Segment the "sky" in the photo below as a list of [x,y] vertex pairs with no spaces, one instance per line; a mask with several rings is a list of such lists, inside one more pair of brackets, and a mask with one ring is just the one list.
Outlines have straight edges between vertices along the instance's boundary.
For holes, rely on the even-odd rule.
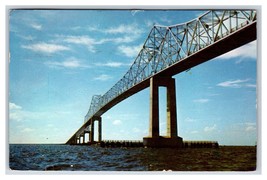
[[[9,143],[65,143],[83,123],[93,95],[104,94],[128,71],[154,24],[158,24],[167,26],[186,22],[201,15],[205,11],[160,11],[150,10],[142,11],[120,10],[14,10],[9,12],[9,121]],[[178,135],[185,140],[214,140],[224,145],[256,145],[257,138],[257,42],[255,41],[175,76],[176,85]],[[129,140],[139,140],[148,135],[149,117],[149,89],[145,89],[120,103],[102,115],[102,139]],[[160,88],[160,135],[166,134],[166,88]]]

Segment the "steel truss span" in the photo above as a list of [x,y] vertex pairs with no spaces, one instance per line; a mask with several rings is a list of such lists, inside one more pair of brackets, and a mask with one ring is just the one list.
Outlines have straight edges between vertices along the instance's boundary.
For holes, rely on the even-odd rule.
[[84,119],[84,124],[80,129],[80,130],[87,126],[94,116],[99,117],[109,109],[123,100],[149,86],[149,78],[156,76],[165,76],[169,77],[191,68],[252,41],[256,39],[256,27],[257,15],[256,10],[211,10],[198,17],[197,18],[185,23],[169,26],[154,25],[144,43],[142,48],[138,54],[130,68],[122,78],[109,90],[103,95],[93,95],[90,107]]

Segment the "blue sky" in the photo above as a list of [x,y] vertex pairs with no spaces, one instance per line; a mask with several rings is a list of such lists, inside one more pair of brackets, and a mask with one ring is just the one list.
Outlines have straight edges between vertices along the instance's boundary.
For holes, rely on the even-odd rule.
[[[127,71],[140,50],[153,24],[170,25],[182,23],[197,17],[204,12],[196,11],[119,11],[55,10],[15,10],[10,12],[9,21],[10,51],[9,74],[9,143],[64,143],[82,125],[93,95],[98,94],[102,95],[112,87]],[[178,134],[186,140],[217,140],[220,144],[231,145],[254,145],[257,140],[257,119],[256,82],[257,78],[256,63],[256,41],[253,42],[194,68],[189,71],[174,76],[176,80],[178,128]],[[117,105],[103,115],[103,139],[141,139],[148,135],[149,111],[149,89],[145,89]],[[163,136],[166,132],[165,112],[166,102],[165,89],[160,87],[160,131]]]

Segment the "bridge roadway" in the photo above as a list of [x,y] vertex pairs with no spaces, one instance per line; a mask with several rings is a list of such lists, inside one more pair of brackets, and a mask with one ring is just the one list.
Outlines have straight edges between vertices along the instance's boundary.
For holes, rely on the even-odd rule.
[[[198,65],[228,52],[255,40],[256,40],[257,36],[257,20],[237,30],[229,35],[222,38],[200,50],[179,61],[164,69],[156,73],[151,77],[147,78],[131,87],[127,90],[123,92],[118,96],[114,98],[98,110],[91,119],[84,123],[73,135],[65,144],[76,144],[77,138],[81,135],[85,137],[83,134],[86,128],[94,122],[94,117],[96,118],[95,120],[111,108],[125,99],[150,86],[150,82],[151,78],[164,77],[171,77],[184,71],[194,67]],[[100,135],[102,130],[101,127],[101,121],[99,121],[99,131]],[[89,137],[94,139],[93,134]],[[101,134],[100,139],[101,141]]]

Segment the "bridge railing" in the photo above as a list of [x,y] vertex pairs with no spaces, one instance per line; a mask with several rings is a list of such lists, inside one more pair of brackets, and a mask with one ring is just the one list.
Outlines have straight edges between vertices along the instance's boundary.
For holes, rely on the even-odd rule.
[[126,73],[113,87],[102,96],[100,95],[93,96],[89,110],[85,117],[85,122],[89,120],[92,116],[104,106],[118,96],[132,87],[175,63],[180,61],[223,38],[251,23],[256,21],[256,10],[211,10],[191,21],[184,23],[171,26],[165,26],[155,25],[151,30],[143,46],[129,70]]

